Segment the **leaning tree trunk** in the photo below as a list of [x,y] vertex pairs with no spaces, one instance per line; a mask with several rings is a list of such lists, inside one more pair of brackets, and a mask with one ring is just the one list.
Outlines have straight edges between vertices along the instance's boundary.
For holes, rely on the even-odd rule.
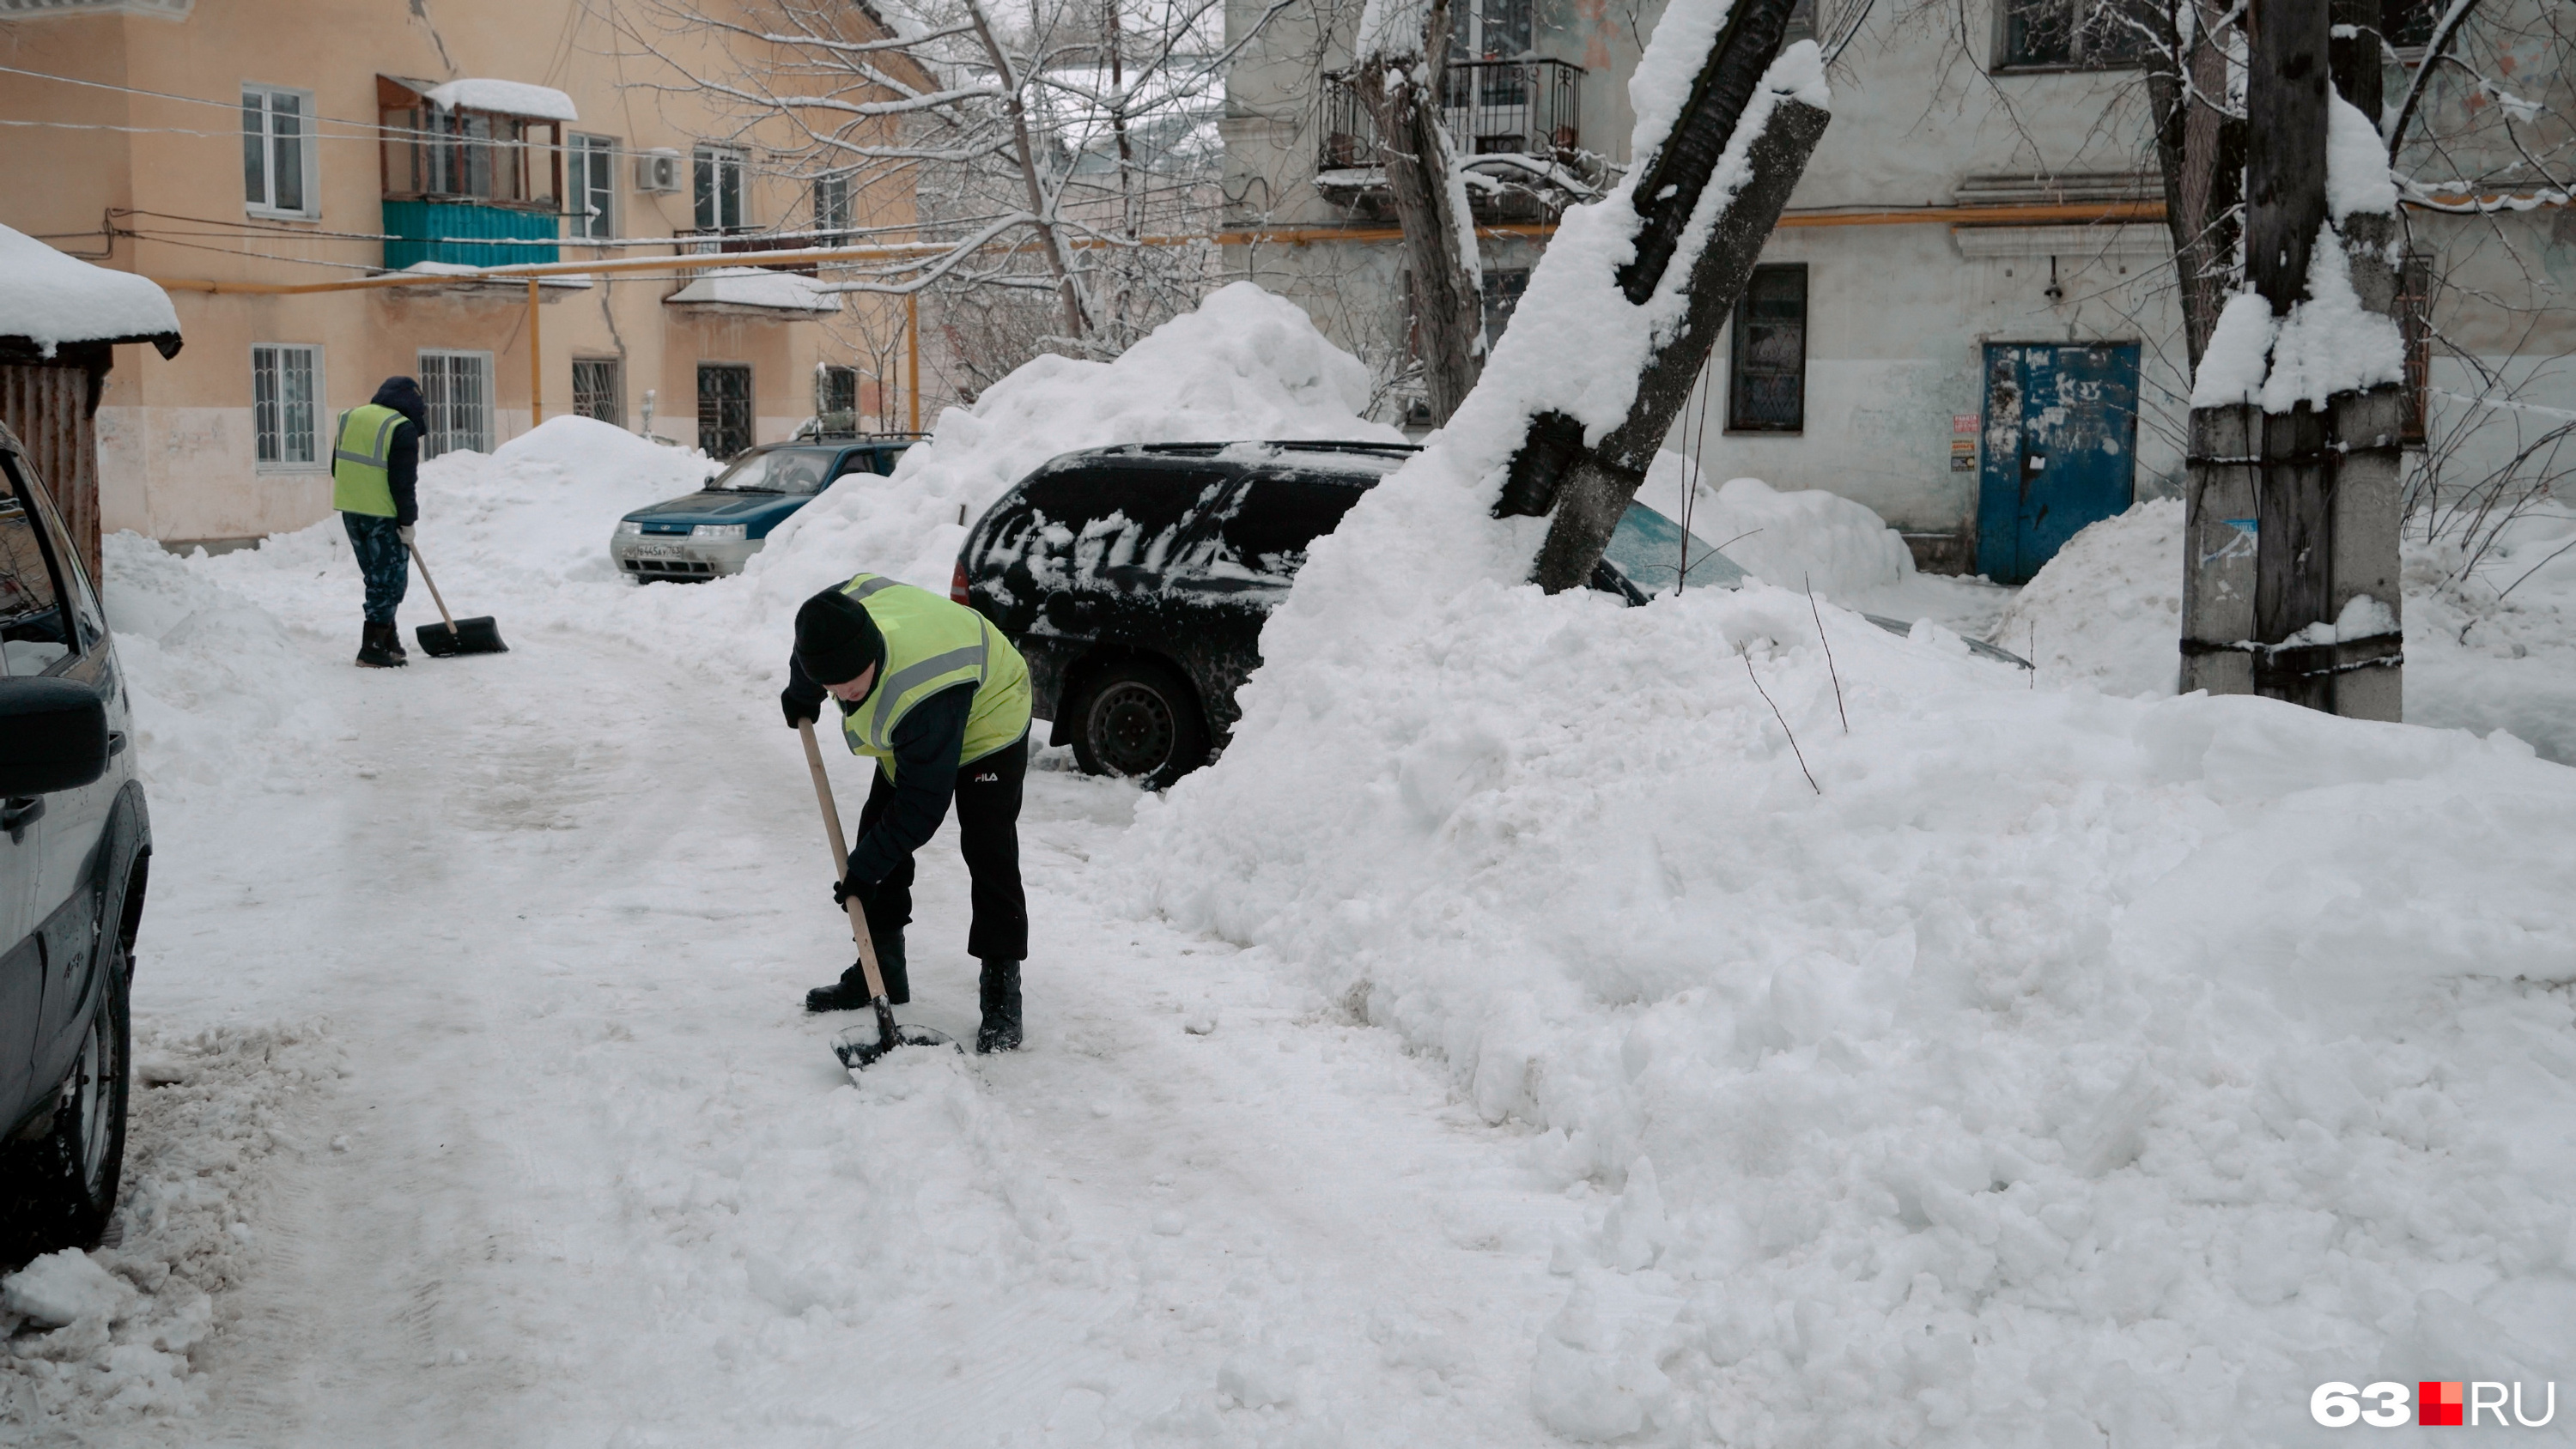
[[1412,280],[1413,328],[1435,425],[1445,425],[1476,382],[1482,366],[1482,304],[1471,217],[1462,214],[1463,194],[1454,183],[1455,154],[1443,121],[1441,101],[1451,20],[1447,0],[1429,4],[1421,54],[1367,56],[1358,68],[1357,91],[1377,130],[1380,160],[1404,236]]
[[2246,147],[2246,124],[2214,107],[2226,94],[2227,56],[2208,38],[2213,16],[2206,5],[2195,10],[2192,41],[2181,40],[2178,18],[2198,0],[2176,0],[2150,14],[2166,57],[2148,77],[2148,92],[2189,362],[2196,368],[2237,279],[2233,274]]

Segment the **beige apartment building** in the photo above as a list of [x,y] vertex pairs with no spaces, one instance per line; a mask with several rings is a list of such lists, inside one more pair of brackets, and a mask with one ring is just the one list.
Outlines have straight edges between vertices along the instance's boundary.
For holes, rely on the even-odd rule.
[[[497,447],[544,417],[574,411],[718,455],[786,437],[821,412],[885,424],[903,393],[900,304],[833,293],[790,269],[652,270],[546,279],[532,304],[526,285],[442,276],[503,263],[600,261],[825,244],[847,236],[899,237],[912,218],[910,194],[790,172],[763,143],[792,147],[788,120],[725,112],[684,79],[733,69],[708,27],[673,28],[668,9],[641,0],[0,0],[0,222],[99,265],[151,276],[170,292],[188,345],[169,361],[138,345],[118,346],[97,415],[101,523],[172,542],[247,540],[326,517],[331,420],[396,373],[419,377],[432,406],[425,454]],[[428,284],[289,293],[393,273],[430,277]]]

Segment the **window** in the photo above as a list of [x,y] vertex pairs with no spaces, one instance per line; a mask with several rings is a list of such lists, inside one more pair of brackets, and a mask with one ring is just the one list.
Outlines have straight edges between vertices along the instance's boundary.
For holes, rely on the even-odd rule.
[[492,447],[491,404],[492,359],[489,353],[422,350],[419,354],[419,376],[427,406],[428,425],[420,446],[423,461],[456,450],[490,452]]
[[1737,304],[1732,325],[1727,428],[1732,432],[1803,432],[1804,335],[1807,306],[1807,267],[1802,264],[1757,266]]
[[2429,317],[2434,288],[2431,254],[2410,251],[2400,264],[2397,309],[2404,349],[2404,396],[2401,446],[2424,446],[2427,441],[2426,404],[2432,353]]
[[1999,13],[2002,68],[2091,68],[2136,65],[2145,53],[2145,34],[2125,0],[2006,0]]
[[743,197],[745,157],[741,152],[723,148],[698,147],[693,156],[693,180],[695,228],[701,231],[731,231],[745,226]]
[[576,415],[623,427],[622,366],[618,358],[575,358],[572,364],[573,408]]
[[560,122],[470,109],[440,107],[395,81],[378,78],[386,199],[463,201],[537,211],[555,212],[565,171]]
[[1315,538],[1332,531],[1365,490],[1353,484],[1293,476],[1255,477],[1245,484],[1232,509],[1219,520],[1220,560],[1256,574],[1288,578],[1302,566],[1306,549]]
[[316,149],[309,143],[313,134],[311,93],[246,84],[241,91],[245,203],[252,212],[309,217],[319,214],[316,193]]
[[700,364],[697,373],[699,447],[711,458],[728,459],[748,449],[753,441],[751,368],[742,365]]
[[858,378],[854,367],[818,366],[816,380],[816,408],[819,425],[827,432],[858,432]]
[[617,150],[615,140],[605,137],[576,134],[568,138],[567,194],[570,236],[585,238],[609,238],[615,236],[613,174]]
[[252,347],[253,409],[256,461],[261,468],[282,470],[316,468],[324,464],[327,449],[321,437],[320,349],[310,345],[259,344]]
[[851,226],[851,178],[847,172],[818,176],[814,186],[814,229],[822,234],[847,232]]
[[34,676],[55,668],[74,653],[70,622],[60,605],[61,595],[38,521],[26,495],[33,489],[11,469],[0,480],[0,676]]

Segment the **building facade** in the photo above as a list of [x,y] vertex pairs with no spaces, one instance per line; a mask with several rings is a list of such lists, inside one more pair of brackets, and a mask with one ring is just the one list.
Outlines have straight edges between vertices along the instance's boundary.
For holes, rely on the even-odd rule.
[[[907,224],[910,195],[778,173],[762,141],[788,121],[729,110],[682,78],[727,68],[713,27],[671,28],[668,9],[585,0],[455,0],[407,7],[352,0],[0,0],[0,40],[16,73],[0,77],[0,119],[20,125],[0,155],[0,220],[75,256],[159,280],[175,300],[189,347],[171,362],[119,355],[97,415],[102,522],[174,543],[251,539],[325,517],[331,420],[396,373],[419,377],[432,407],[425,451],[490,450],[545,416],[575,411],[721,456],[785,436],[822,411],[886,416],[905,381],[863,360],[902,356],[883,336],[904,325],[900,304],[844,298],[789,270],[631,271],[546,279],[532,304],[525,282],[475,282],[451,274],[500,263],[611,261],[687,252],[750,251]],[[294,291],[394,274],[406,284]]]
[[[2180,488],[2189,372],[2140,69],[2100,11],[2077,0],[1970,0],[1962,6],[1827,5],[1823,29],[1862,17],[1833,69],[1833,118],[1669,447],[1695,457],[1715,479],[1753,475],[1782,488],[1824,488],[1867,504],[1904,532],[1925,568],[2024,580],[2081,525]],[[1233,39],[1248,46],[1232,74],[1226,118],[1227,271],[1294,297],[1385,377],[1399,370],[1406,347],[1406,278],[1364,127],[1339,80],[1361,5],[1330,0],[1280,15],[1244,0],[1228,7]],[[1445,114],[1471,172],[1489,334],[1499,331],[1550,230],[1533,197],[1575,201],[1630,158],[1627,83],[1662,7],[1653,0],[1464,0],[1467,33],[1454,48]],[[2446,335],[2483,360],[2530,375],[2528,402],[2567,404],[2565,379],[2532,362],[2576,349],[2561,291],[2576,279],[2576,230],[2548,205],[2472,216],[2409,213],[2420,272],[2447,266],[2457,319]],[[2418,384],[2469,395],[2488,392],[2473,366],[2436,362],[2417,328]],[[2535,96],[2563,100],[2562,59],[2542,43],[2519,73]],[[2435,98],[2465,121],[2482,100],[2472,88]],[[2511,452],[2511,427],[2468,451]],[[1809,6],[1792,36],[1816,33]]]

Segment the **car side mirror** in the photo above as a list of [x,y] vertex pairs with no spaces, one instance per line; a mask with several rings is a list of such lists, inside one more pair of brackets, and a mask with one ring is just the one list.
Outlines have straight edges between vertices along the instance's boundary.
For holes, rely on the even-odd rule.
[[80,682],[56,678],[0,679],[0,796],[30,796],[82,787],[103,777],[112,755],[104,697],[99,690]]

